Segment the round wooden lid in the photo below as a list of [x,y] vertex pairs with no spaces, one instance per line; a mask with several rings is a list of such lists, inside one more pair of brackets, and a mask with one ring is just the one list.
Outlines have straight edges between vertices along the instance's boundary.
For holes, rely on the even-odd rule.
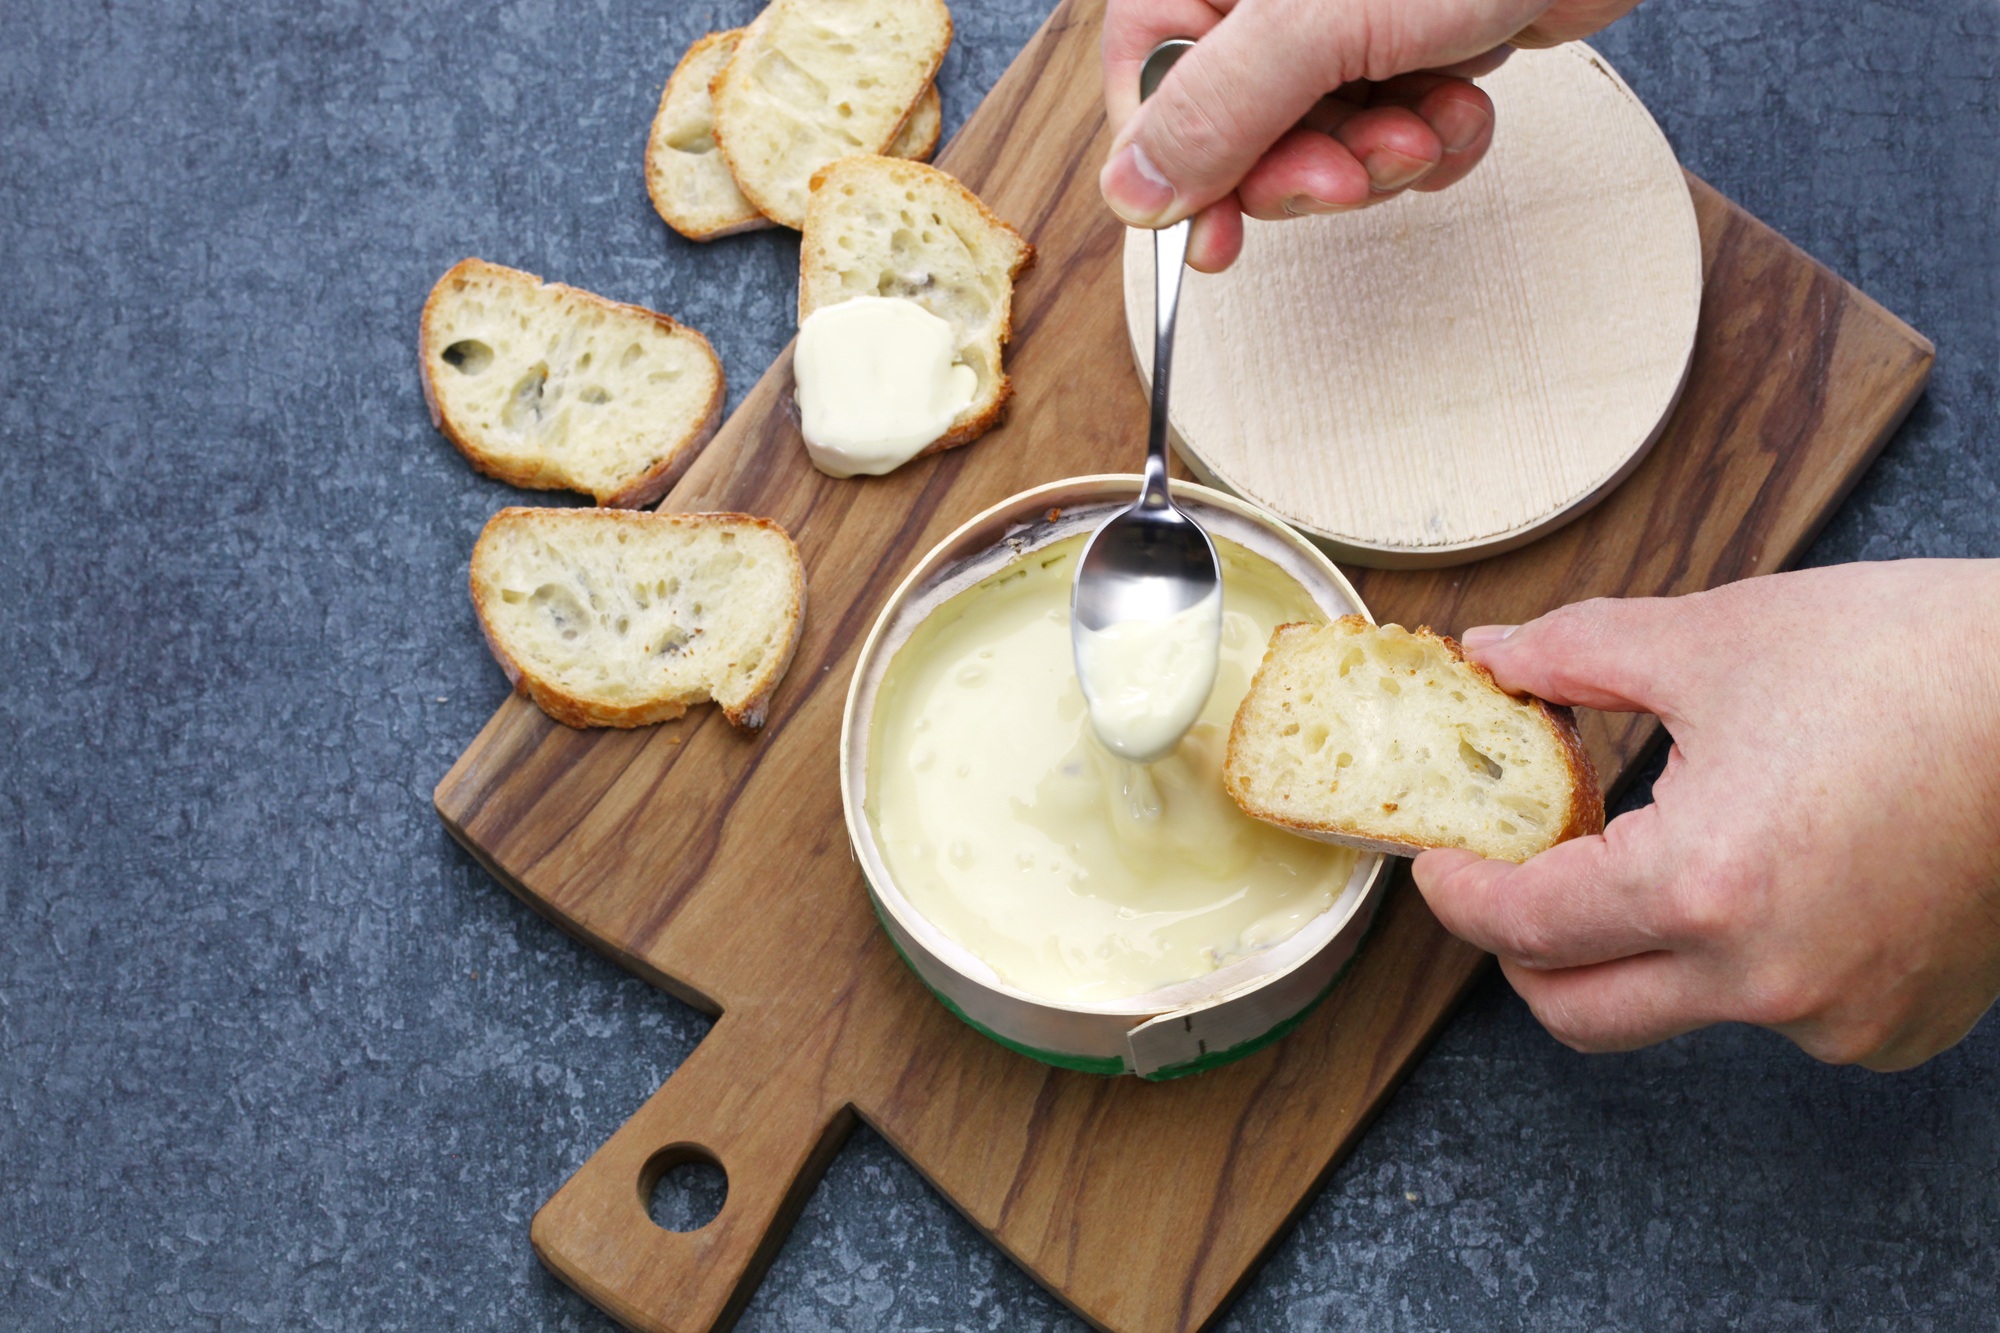
[[[1463,183],[1436,194],[1415,194],[1357,213],[1247,225],[1243,257],[1224,275],[1188,274],[1181,300],[1171,411],[1176,448],[1198,476],[1265,506],[1354,563],[1407,568],[1457,563],[1515,547],[1580,514],[1635,469],[1676,404],[1693,348],[1703,286],[1701,244],[1690,194],[1670,146],[1648,112],[1599,54],[1579,44],[1518,54],[1481,83],[1498,107],[1495,140],[1487,158]],[[1152,234],[1136,230],[1127,236],[1124,270],[1127,319],[1141,376],[1150,383],[1153,331]]]

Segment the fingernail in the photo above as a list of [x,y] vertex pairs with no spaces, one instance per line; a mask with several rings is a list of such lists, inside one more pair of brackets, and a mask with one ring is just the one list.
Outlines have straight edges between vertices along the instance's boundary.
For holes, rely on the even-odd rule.
[[1111,208],[1125,221],[1136,226],[1155,226],[1165,221],[1176,202],[1174,186],[1158,169],[1135,141],[1127,145],[1109,160],[1100,177],[1100,189]]
[[1455,99],[1446,102],[1432,117],[1430,123],[1448,153],[1457,153],[1469,148],[1487,129],[1491,123],[1489,115],[1483,108],[1462,100]]
[[1487,625],[1468,628],[1460,637],[1461,646],[1468,651],[1474,651],[1488,647],[1503,641],[1515,633],[1519,627],[1515,625]]
[[1379,149],[1370,155],[1365,164],[1373,188],[1380,192],[1391,192],[1407,187],[1432,169],[1434,163],[1410,157],[1390,149]]
[[1281,206],[1286,214],[1293,216],[1323,215],[1351,211],[1356,206],[1323,201],[1308,195],[1295,195],[1286,199]]

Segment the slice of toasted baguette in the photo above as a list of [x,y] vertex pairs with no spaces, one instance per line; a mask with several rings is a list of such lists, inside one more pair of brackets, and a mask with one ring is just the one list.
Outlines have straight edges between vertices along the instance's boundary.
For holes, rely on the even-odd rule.
[[435,424],[480,472],[524,488],[581,490],[605,506],[636,507],[658,500],[698,454],[717,426],[724,395],[724,370],[704,336],[660,313],[607,299],[474,258],[460,262],[440,279],[426,302],[421,320],[420,357],[425,395]]
[[637,727],[680,717],[690,704],[714,700],[740,729],[762,727],[772,692],[790,664],[800,633],[806,591],[800,557],[788,534],[774,522],[741,514],[671,514],[578,509],[506,508],[488,522],[471,555],[470,581],[474,604],[490,648],[514,685],[553,718],[572,727]]
[[1406,856],[1437,847],[1461,847],[1488,857],[1518,862],[1565,840],[1603,830],[1603,802],[1594,772],[1568,710],[1503,692],[1484,668],[1465,660],[1456,642],[1422,627],[1414,632],[1350,615],[1326,626],[1291,624],[1279,627],[1231,729],[1224,769],[1225,787],[1246,813],[1313,838]]
[[687,238],[702,241],[774,225],[743,197],[716,145],[710,83],[726,65],[743,33],[740,29],[707,34],[691,45],[668,80],[652,125],[645,157],[647,191],[662,219]]
[[844,156],[887,152],[931,83],[951,40],[952,24],[943,0],[776,0],[745,29],[736,51],[711,86],[716,141],[742,194],[764,215],[788,227],[803,227],[811,178],[821,167]]
[[949,323],[955,332],[958,359],[973,369],[978,379],[973,398],[946,434],[922,452],[927,454],[971,441],[999,422],[1012,388],[1003,367],[1002,350],[1010,335],[1013,280],[1034,261],[1034,248],[953,177],[936,167],[877,156],[856,156],[837,161],[816,174],[802,238],[799,313],[801,322],[816,309],[862,296],[904,297]]
[[[644,160],[648,194],[662,219],[688,239],[703,241],[775,225],[744,198],[716,145],[710,84],[733,55],[743,31],[739,29],[707,34],[690,47],[667,82],[652,127]],[[893,156],[925,161],[935,149],[942,129],[941,100],[934,84],[928,85],[887,151]]]

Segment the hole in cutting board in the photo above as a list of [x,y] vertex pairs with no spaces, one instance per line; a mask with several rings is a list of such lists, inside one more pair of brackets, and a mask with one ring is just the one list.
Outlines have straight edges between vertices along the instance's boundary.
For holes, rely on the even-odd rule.
[[663,1149],[648,1160],[640,1179],[640,1194],[652,1221],[665,1230],[684,1233],[701,1230],[718,1216],[727,1198],[727,1177],[718,1160],[704,1149],[683,1143]]

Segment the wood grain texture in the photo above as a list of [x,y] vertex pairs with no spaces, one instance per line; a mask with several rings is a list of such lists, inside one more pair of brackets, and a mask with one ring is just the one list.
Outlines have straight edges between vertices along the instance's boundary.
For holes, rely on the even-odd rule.
[[[1451,564],[1513,548],[1574,518],[1630,472],[1657,437],[1681,390],[1696,332],[1702,285],[1701,237],[1682,173],[1650,114],[1598,54],[1579,44],[1519,54],[1482,82],[1497,106],[1494,147],[1461,186],[1434,194],[1411,193],[1363,213],[1247,224],[1243,256],[1223,275],[1190,274],[1182,297],[1171,414],[1177,445],[1200,474],[1325,540],[1336,557],[1388,568]],[[1151,239],[1134,232],[1125,249],[1125,296],[1133,353],[1149,381],[1154,327]]]
[[[436,806],[448,826],[502,882],[565,929],[720,1019],[698,1051],[538,1213],[531,1237],[547,1265],[631,1328],[692,1331],[723,1325],[740,1309],[839,1138],[857,1114],[878,1129],[985,1233],[1094,1325],[1119,1330],[1186,1330],[1209,1323],[1348,1149],[1477,974],[1482,955],[1444,935],[1404,878],[1349,976],[1293,1035],[1237,1065],[1167,1085],[1060,1073],[1010,1053],[960,1025],[903,968],[872,916],[841,828],[836,762],[840,710],[856,652],[882,601],[921,552],[975,511],[1044,479],[1128,467],[1141,445],[1146,407],[1124,340],[1119,228],[1099,204],[1094,180],[1107,140],[1097,93],[1098,5],[1078,0],[1060,8],[952,144],[943,161],[1040,247],[1041,261],[1020,286],[1010,367],[1019,390],[1010,424],[982,440],[873,481],[834,482],[808,466],[789,402],[789,358],[780,358],[667,501],[668,509],[742,509],[782,521],[799,541],[811,580],[811,613],[797,658],[759,738],[738,735],[710,708],[647,732],[574,733],[511,699],[439,784]],[[1364,572],[1357,583],[1379,619],[1450,627],[1522,619],[1581,596],[1683,592],[1777,569],[1797,555],[1921,390],[1932,355],[1925,341],[1696,180],[1692,183],[1708,279],[1697,349],[1682,404],[1646,463],[1604,503],[1553,537],[1477,565],[1418,573]],[[645,1193],[658,1169],[697,1147],[716,1156],[730,1178],[723,1212],[700,1233],[666,1233],[647,1220]],[[1607,780],[1626,773],[1654,732],[1650,721],[1590,715],[1584,733]]]

